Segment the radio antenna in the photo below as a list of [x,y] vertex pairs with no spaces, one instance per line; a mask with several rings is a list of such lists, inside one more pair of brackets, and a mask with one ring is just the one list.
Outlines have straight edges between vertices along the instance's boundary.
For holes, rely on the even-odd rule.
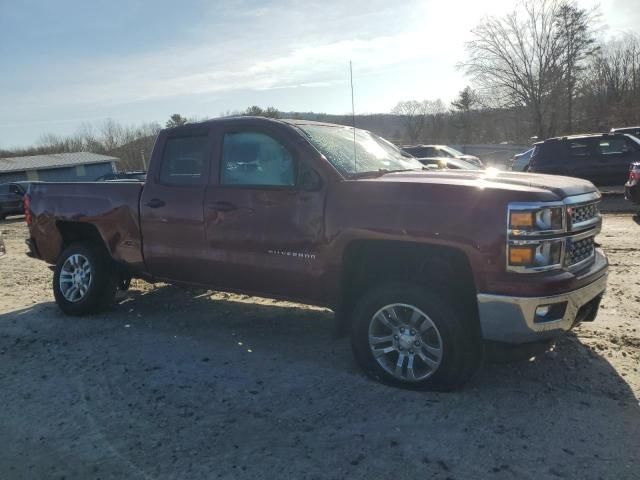
[[352,114],[353,140],[354,162],[354,173],[357,173],[357,165],[356,142],[356,135],[355,116],[354,97],[353,78],[352,63],[351,59],[349,63],[350,71],[350,80],[351,92]]

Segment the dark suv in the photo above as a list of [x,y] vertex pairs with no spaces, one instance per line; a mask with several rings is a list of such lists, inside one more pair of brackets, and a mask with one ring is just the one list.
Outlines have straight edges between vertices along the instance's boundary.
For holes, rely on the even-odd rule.
[[0,220],[5,218],[10,215],[20,215],[24,213],[23,204],[23,197],[26,189],[21,183],[7,183],[5,184],[0,184]]
[[584,178],[599,186],[623,185],[627,178],[630,164],[635,161],[640,161],[640,140],[626,134],[592,134],[553,138],[535,144],[529,165],[528,171],[532,172],[563,175]]

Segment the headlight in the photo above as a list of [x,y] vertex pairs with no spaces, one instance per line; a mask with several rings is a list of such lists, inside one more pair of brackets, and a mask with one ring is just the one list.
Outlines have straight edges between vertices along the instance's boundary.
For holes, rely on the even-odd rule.
[[508,264],[509,270],[518,271],[543,271],[561,267],[562,261],[563,240],[559,239],[543,240],[533,242],[527,241],[511,241],[508,246]]
[[565,223],[565,211],[563,206],[541,207],[536,207],[525,204],[512,204],[509,208],[509,233],[514,235],[531,234],[538,235],[559,233],[563,231]]
[[555,269],[562,267],[563,250],[564,240],[557,238],[546,238],[547,236],[564,234],[566,225],[566,211],[564,205],[560,203],[549,204],[521,203],[510,203],[508,210],[507,270],[521,272],[537,272]]
[[592,193],[569,196],[561,201],[542,202],[513,202],[508,204],[507,211],[506,246],[505,251],[507,271],[522,273],[533,273],[566,268],[573,271],[583,267],[586,261],[594,257],[593,238],[600,231],[601,218],[598,212],[598,204],[601,197],[597,191]]

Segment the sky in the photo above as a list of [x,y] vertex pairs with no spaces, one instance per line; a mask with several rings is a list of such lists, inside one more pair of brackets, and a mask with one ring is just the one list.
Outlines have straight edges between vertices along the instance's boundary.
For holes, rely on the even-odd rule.
[[[516,0],[275,0],[267,1],[245,0],[91,0],[0,0],[0,150],[32,145],[45,134],[71,135],[88,122],[96,126],[110,118],[127,125],[156,121],[163,124],[173,112],[196,118],[209,118],[253,105],[274,106],[282,111],[310,111],[341,114],[350,112],[349,61],[353,62],[356,113],[388,113],[399,100],[441,99],[447,104],[470,82],[456,65],[465,59],[464,45],[470,38],[470,30],[488,15],[502,15],[514,9]],[[604,27],[603,36],[636,30],[640,22],[639,0],[603,0],[599,2]],[[589,8],[596,3],[592,0],[579,0],[580,5]]]

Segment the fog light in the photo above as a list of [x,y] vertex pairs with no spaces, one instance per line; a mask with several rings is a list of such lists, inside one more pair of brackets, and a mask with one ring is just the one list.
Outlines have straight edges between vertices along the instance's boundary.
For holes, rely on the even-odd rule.
[[552,306],[548,305],[545,305],[537,307],[535,313],[536,317],[546,317],[549,312]]
[[536,308],[535,313],[534,319],[534,323],[541,323],[561,320],[564,318],[567,306],[567,302],[560,302],[560,303],[541,305]]

